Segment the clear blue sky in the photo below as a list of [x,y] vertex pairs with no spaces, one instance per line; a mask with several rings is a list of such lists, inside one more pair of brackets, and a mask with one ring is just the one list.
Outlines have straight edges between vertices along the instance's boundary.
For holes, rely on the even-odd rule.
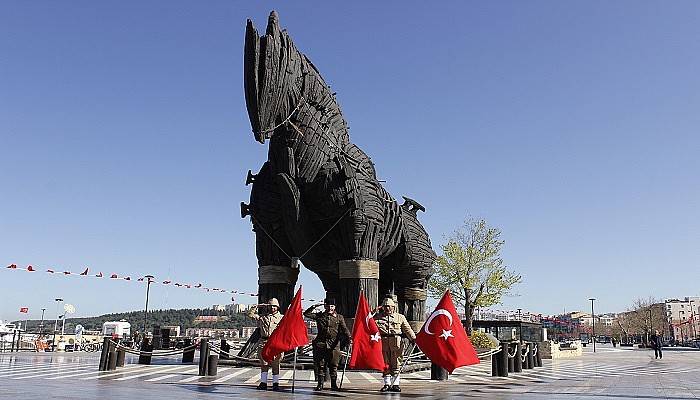
[[[252,18],[263,31],[269,11],[275,8],[300,49],[312,59],[337,94],[351,129],[351,138],[374,159],[379,174],[395,197],[408,194],[428,207],[420,217],[437,248],[467,215],[480,216],[502,229],[506,242],[504,259],[525,277],[518,296],[506,299],[501,309],[521,308],[546,313],[588,308],[591,295],[597,298],[600,311],[621,311],[637,297],[673,297],[699,294],[700,266],[700,4],[691,1],[495,2],[392,2],[70,1],[4,1],[0,6],[0,186],[4,192],[0,212],[0,262],[48,268],[98,271],[136,276],[151,273],[160,278],[233,289],[256,291],[256,263],[250,222],[240,218],[238,204],[250,196],[244,180],[247,169],[258,170],[266,156],[266,148],[253,140],[244,104],[242,62],[245,19]],[[51,319],[57,295],[75,305],[80,316],[143,308],[143,284],[0,270],[0,319],[17,319],[19,306],[28,306],[34,319],[45,306]],[[153,308],[206,306],[229,301],[231,296],[155,285],[151,291]],[[306,271],[302,275],[306,296],[320,296],[320,283]]]

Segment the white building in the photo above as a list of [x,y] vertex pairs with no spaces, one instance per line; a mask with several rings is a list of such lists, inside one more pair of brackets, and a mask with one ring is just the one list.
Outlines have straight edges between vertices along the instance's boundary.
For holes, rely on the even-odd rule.
[[683,299],[669,299],[665,301],[666,312],[666,316],[673,331],[673,337],[677,340],[685,340],[694,338],[700,334],[700,297],[686,297]]
[[615,313],[610,313],[606,314],[602,314],[596,317],[596,324],[600,324],[602,326],[613,326],[615,320],[617,316]]
[[247,338],[251,336],[252,336],[253,332],[255,331],[256,327],[245,326],[241,328],[241,333],[240,337],[243,338]]

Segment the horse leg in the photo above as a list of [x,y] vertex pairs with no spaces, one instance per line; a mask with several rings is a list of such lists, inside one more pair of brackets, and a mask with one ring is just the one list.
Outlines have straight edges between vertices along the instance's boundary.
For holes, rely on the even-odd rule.
[[260,303],[265,303],[275,297],[280,302],[281,310],[286,310],[292,298],[299,271],[298,265],[292,265],[292,246],[288,238],[283,217],[280,212],[282,202],[279,187],[271,173],[270,163],[266,162],[253,180],[253,187],[251,193],[251,203],[246,212],[252,216],[253,228],[256,234],[256,253],[258,261],[258,298]]

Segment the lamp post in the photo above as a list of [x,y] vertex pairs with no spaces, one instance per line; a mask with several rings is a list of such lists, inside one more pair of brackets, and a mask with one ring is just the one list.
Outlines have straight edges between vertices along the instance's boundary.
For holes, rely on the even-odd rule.
[[44,313],[45,313],[46,308],[42,308],[41,323],[40,321],[39,332],[40,335],[43,334]]
[[588,298],[591,302],[591,308],[592,328],[592,332],[593,348],[594,354],[596,351],[596,346],[595,327],[595,323],[594,304],[595,298]]
[[59,303],[64,301],[64,300],[60,298],[56,298],[55,300],[56,304],[56,318],[54,326],[53,334],[52,347],[52,351],[54,351],[55,353],[56,347],[56,339],[57,325],[59,317],[59,313],[58,306],[59,308]]
[[147,317],[148,306],[149,298],[150,285],[152,281],[155,277],[151,275],[147,275],[144,277],[147,281],[147,289],[144,314],[143,336],[144,338],[146,337]]

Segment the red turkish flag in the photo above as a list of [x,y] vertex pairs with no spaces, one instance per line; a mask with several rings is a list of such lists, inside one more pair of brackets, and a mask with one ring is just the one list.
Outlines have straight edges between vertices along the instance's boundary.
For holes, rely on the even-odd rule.
[[31,272],[35,272],[36,271],[30,264],[27,268],[27,271]]
[[476,364],[480,362],[474,349],[459,318],[450,294],[449,289],[444,295],[421,329],[416,338],[416,344],[432,362],[447,370],[451,373],[458,367]]
[[384,371],[386,367],[382,353],[382,346],[381,337],[376,323],[370,312],[369,306],[363,293],[362,291],[360,294],[353,327],[352,338],[353,341],[352,352],[349,364],[349,369],[372,369],[380,371]]
[[5,268],[9,269],[17,269],[17,265],[15,264],[11,264]]
[[82,276],[87,276],[89,271],[89,268],[87,268],[81,273],[79,274]]
[[304,322],[301,307],[301,296],[302,290],[300,286],[287,311],[282,318],[277,328],[273,331],[261,352],[261,357],[269,363],[279,354],[296,348],[305,345],[309,342],[307,332],[307,328]]
[[28,313],[29,309],[28,307],[21,307],[19,311],[21,313]]

